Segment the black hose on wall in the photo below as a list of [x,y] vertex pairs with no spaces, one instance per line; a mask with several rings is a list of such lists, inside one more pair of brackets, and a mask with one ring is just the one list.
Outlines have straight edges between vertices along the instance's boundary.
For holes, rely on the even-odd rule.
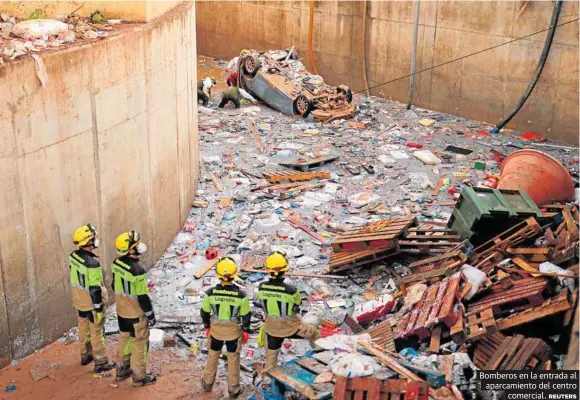
[[533,90],[542,72],[549,54],[556,28],[563,1],[564,0],[557,0],[554,6],[550,27],[548,31],[543,50],[537,67],[535,73],[526,90],[520,99],[517,105],[505,119],[497,125],[494,131],[499,132],[519,111],[525,103]]

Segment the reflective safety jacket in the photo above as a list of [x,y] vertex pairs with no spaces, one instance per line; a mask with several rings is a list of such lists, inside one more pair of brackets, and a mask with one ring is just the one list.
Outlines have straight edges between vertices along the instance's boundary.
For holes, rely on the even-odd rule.
[[293,286],[285,283],[283,279],[271,279],[260,284],[258,289],[257,300],[266,313],[266,320],[264,325],[264,329],[267,334],[277,337],[288,337],[294,335],[298,330],[302,322],[300,317],[297,314],[302,300],[299,291]]
[[94,310],[98,312],[103,312],[103,292],[102,287],[104,283],[102,270],[97,255],[83,249],[79,249],[72,252],[69,257],[70,280],[72,288],[73,306],[79,311],[90,311]]
[[207,291],[202,304],[201,315],[205,328],[211,328],[211,336],[219,340],[231,340],[235,339],[241,335],[241,330],[249,331],[251,315],[249,302],[244,291],[239,287],[233,284],[229,285],[219,284]]
[[118,257],[111,265],[112,278],[112,288],[115,295],[116,307],[117,315],[123,318],[130,319],[138,318],[145,315],[150,320],[155,318],[147,284],[147,274],[145,270],[139,263],[137,258],[133,258],[129,256]]

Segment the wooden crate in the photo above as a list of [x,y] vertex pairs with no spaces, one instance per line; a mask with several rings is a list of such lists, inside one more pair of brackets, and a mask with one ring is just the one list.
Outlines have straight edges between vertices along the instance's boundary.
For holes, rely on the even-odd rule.
[[354,269],[352,268],[363,266],[370,263],[377,262],[384,259],[398,254],[398,249],[396,248],[390,248],[368,249],[357,251],[332,253],[330,257],[329,263],[326,269],[332,273]]
[[332,241],[332,247],[335,252],[348,251],[358,251],[371,248],[393,248],[397,247],[397,240],[407,233],[408,228],[417,223],[415,217],[405,217],[397,219],[373,222],[362,229],[348,232],[338,236]]
[[348,378],[336,376],[336,381],[334,389],[333,399],[338,400],[428,400],[429,394],[429,387],[426,382],[414,381],[408,381],[401,379],[393,379],[381,380],[377,378]]

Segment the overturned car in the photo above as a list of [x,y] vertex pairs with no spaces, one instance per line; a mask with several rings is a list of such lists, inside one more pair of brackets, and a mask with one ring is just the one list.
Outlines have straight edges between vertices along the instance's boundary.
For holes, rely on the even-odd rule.
[[286,50],[278,50],[259,52],[255,50],[245,51],[239,56],[237,67],[239,71],[240,87],[272,108],[290,116],[298,116],[311,120],[322,122],[336,119],[349,118],[354,115],[355,107],[352,103],[352,92],[347,86],[341,85],[337,87],[326,84],[321,76],[310,74],[304,66],[293,49]]

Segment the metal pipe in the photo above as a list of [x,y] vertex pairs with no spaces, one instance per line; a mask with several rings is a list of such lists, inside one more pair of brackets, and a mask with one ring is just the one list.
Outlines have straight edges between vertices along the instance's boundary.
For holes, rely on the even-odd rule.
[[411,69],[410,84],[408,102],[407,106],[407,110],[410,110],[413,103],[415,85],[417,49],[418,45],[419,16],[420,10],[420,0],[416,0],[415,3],[414,21],[413,44],[411,65]]
[[542,53],[533,77],[521,98],[516,106],[504,120],[497,125],[493,132],[499,132],[519,111],[523,106],[533,90],[538,81],[546,62],[551,47],[557,24],[563,1],[560,0],[555,3],[551,20],[550,28],[549,28]]

